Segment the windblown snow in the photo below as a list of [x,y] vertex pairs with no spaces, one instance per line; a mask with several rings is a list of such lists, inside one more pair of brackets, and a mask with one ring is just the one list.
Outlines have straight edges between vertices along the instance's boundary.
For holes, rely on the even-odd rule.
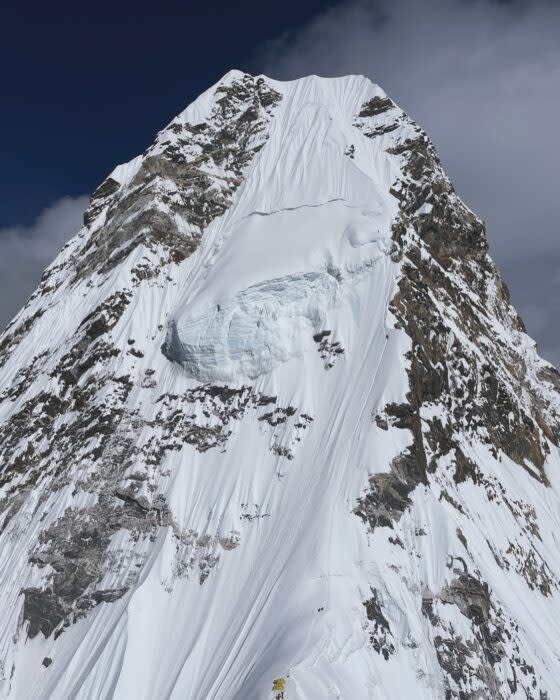
[[7,698],[78,698],[226,700],[513,698],[560,698],[560,589],[559,500],[560,376],[536,351],[487,252],[483,225],[457,198],[426,135],[375,85],[362,76],[282,82],[233,70],[170,123],[142,156],[117,167],[94,194],[82,228],[45,272],[40,286],[0,339],[0,696]]

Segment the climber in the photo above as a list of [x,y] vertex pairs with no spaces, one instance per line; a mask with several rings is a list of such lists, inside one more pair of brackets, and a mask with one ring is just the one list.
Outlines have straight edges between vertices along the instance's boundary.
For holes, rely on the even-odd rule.
[[273,681],[273,685],[272,690],[276,692],[275,700],[284,700],[284,694],[285,686],[286,682],[284,678],[278,678]]

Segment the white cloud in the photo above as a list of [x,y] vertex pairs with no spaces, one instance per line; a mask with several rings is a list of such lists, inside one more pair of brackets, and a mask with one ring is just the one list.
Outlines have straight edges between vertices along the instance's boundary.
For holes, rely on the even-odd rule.
[[2,286],[2,294],[0,298],[0,328],[4,327],[18,311],[36,287],[44,269],[54,258],[68,239],[81,227],[83,213],[88,204],[89,196],[65,197],[55,202],[43,211],[32,225],[28,227],[19,226],[0,229],[0,278]]

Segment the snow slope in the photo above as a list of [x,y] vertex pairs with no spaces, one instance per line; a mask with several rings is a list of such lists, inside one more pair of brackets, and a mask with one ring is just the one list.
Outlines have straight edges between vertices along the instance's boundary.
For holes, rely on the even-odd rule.
[[313,76],[286,83],[231,71],[167,126],[143,155],[115,169],[93,196],[83,227],[46,271],[40,286],[0,339],[0,694],[8,698],[106,698],[273,699],[273,680],[285,679],[285,700],[340,698],[560,698],[558,624],[560,607],[559,374],[537,354],[487,253],[482,223],[457,199],[426,136],[379,88],[360,75],[327,80]]

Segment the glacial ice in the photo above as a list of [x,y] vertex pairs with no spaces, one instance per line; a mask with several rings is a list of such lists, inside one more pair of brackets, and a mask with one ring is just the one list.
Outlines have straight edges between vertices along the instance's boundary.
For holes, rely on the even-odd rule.
[[[212,296],[204,286],[199,296],[181,305],[171,322],[162,350],[168,358],[180,364],[189,376],[200,381],[232,381],[241,377],[251,379],[268,373],[279,364],[302,355],[306,350],[315,351],[312,335],[326,327],[329,312],[360,278],[360,273],[389,251],[388,239],[379,235],[379,213],[335,200],[316,206],[300,207],[264,214],[259,212],[243,218],[241,225],[233,226],[213,271]],[[240,283],[249,282],[247,286],[232,293],[227,291]],[[220,293],[216,297],[216,279],[220,280]],[[302,264],[307,266],[307,271],[301,271]]]

